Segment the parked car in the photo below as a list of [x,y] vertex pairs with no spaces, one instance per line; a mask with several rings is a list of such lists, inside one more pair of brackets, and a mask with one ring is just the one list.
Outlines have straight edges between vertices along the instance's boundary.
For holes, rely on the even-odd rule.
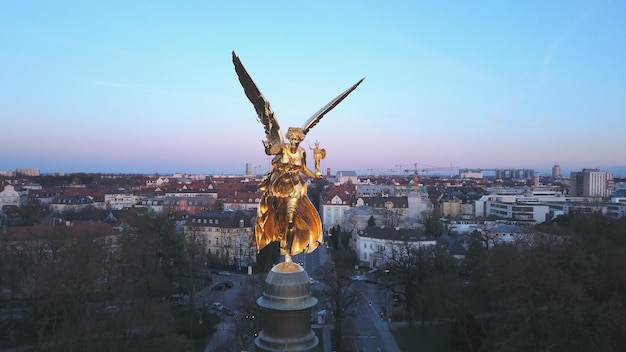
[[225,306],[222,303],[218,302],[214,302],[210,307],[209,309],[218,311],[222,311],[223,310]]
[[180,306],[184,306],[185,304],[185,296],[182,294],[173,294],[171,295],[170,296],[170,303],[174,305]]
[[230,280],[222,282],[221,282],[212,287],[212,290],[217,291],[221,291],[226,290],[233,287],[233,282]]
[[356,275],[351,277],[351,280],[357,281],[361,281],[365,280],[365,277],[361,275]]
[[220,302],[215,302],[208,308],[211,310],[223,313],[229,316],[234,316],[234,312],[228,307],[224,305]]
[[119,308],[115,305],[110,305],[105,307],[105,312],[108,313],[112,313],[119,312]]
[[216,274],[218,275],[223,276],[231,276],[231,273],[227,271],[220,271]]

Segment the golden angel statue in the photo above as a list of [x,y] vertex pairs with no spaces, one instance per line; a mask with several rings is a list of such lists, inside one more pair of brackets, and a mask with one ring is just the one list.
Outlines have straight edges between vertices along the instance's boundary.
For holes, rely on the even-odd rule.
[[320,148],[319,145],[319,141],[315,140],[315,148],[311,148],[309,144],[309,150],[310,148],[313,152],[314,161],[315,173],[318,177],[319,176],[321,175],[320,166],[320,161],[326,157],[326,151],[324,148]]
[[316,209],[307,196],[307,186],[302,174],[310,178],[322,178],[321,172],[315,173],[307,167],[305,150],[300,145],[311,128],[317,124],[323,116],[335,107],[361,83],[364,78],[334,99],[308,119],[302,127],[289,127],[285,136],[289,142],[284,142],[278,122],[270,106],[244,67],[234,50],[232,54],[234,67],[246,95],[253,105],[257,113],[258,120],[264,125],[266,138],[263,142],[266,155],[274,155],[271,168],[257,187],[263,194],[258,207],[255,228],[257,247],[258,252],[271,242],[279,241],[281,252],[287,262],[291,262],[291,256],[301,253],[310,253],[323,243],[322,224]]

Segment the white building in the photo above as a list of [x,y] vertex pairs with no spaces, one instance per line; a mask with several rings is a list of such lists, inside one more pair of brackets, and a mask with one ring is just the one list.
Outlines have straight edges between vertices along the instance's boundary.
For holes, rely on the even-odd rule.
[[614,180],[613,173],[609,172],[603,172],[598,169],[583,169],[583,172],[572,172],[570,175],[570,195],[574,196],[593,197],[610,197],[614,191]]
[[365,229],[356,233],[356,252],[358,256],[360,265],[372,268],[377,268],[384,265],[389,259],[392,253],[394,246],[404,246],[408,245],[414,248],[434,246],[438,242],[432,238],[426,238],[421,231],[407,229],[372,227],[368,227]]
[[479,225],[471,231],[478,231],[481,235],[481,242],[484,246],[491,247],[495,245],[503,245],[503,244],[532,246],[543,241],[559,241],[559,237],[553,235],[537,232],[531,229],[500,221],[487,221]]
[[118,192],[114,193],[106,193],[104,197],[105,204],[106,208],[114,209],[118,210],[132,207],[141,201],[142,197],[133,194],[128,192]]
[[482,171],[476,170],[459,170],[459,178],[464,179],[483,179],[483,175]]
[[209,211],[193,215],[189,219],[184,226],[184,233],[187,240],[191,235],[196,236],[196,242],[203,245],[207,258],[211,257],[217,259],[221,265],[236,265],[240,267],[245,267],[256,262],[256,241],[254,235],[254,230],[253,215],[247,212],[239,211],[223,210],[225,211]]
[[620,218],[626,216],[626,197],[613,197],[610,202],[606,206],[606,214],[615,218]]
[[332,188],[328,194],[320,201],[320,217],[323,225],[323,229],[327,231],[331,227],[339,225],[345,228],[343,229],[351,232],[351,229],[344,227],[344,218],[345,212],[351,208],[350,199],[343,186],[339,185]]
[[60,195],[55,197],[49,206],[52,213],[59,212],[59,213],[67,211],[78,211],[90,206],[97,207],[92,197],[78,194],[74,195]]
[[262,192],[242,192],[236,191],[232,194],[227,196],[223,201],[223,205],[224,209],[237,210],[248,210],[257,209],[260,202],[262,196]]
[[28,198],[28,189],[22,189],[20,186],[6,185],[0,193],[0,209],[4,206],[8,206],[10,205],[19,207],[27,202]]
[[335,180],[336,178],[336,183],[341,184],[343,184],[350,183],[355,185],[359,183],[359,180],[356,172],[354,171],[339,171],[336,173]]
[[485,209],[485,215],[488,216],[493,215],[505,219],[509,219],[519,221],[525,221],[532,222],[536,224],[543,223],[546,219],[546,217],[549,213],[549,206],[540,204],[509,203],[494,201],[487,201]]
[[33,176],[40,176],[40,170],[36,168],[19,168],[15,170],[16,175]]

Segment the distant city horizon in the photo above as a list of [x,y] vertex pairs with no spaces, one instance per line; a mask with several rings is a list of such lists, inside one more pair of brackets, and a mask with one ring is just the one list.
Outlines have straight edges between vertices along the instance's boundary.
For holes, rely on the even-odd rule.
[[[41,176],[60,175],[66,175],[75,173],[98,174],[113,174],[128,175],[132,174],[147,175],[161,175],[165,176],[178,174],[189,175],[228,176],[263,175],[269,170],[265,169],[254,168],[252,173],[246,173],[246,164],[238,170],[235,168],[226,168],[219,170],[197,171],[199,170],[189,171],[182,170],[172,171],[168,170],[156,171],[119,171],[86,169],[82,170],[78,169],[70,171],[39,169],[35,167],[28,168],[0,169],[0,176],[8,176],[8,173],[14,173],[18,170],[23,170],[28,169],[37,170]],[[461,170],[481,170],[485,177],[494,177],[496,173],[492,170],[532,170],[538,173],[540,177],[552,176],[552,167],[547,168],[545,167],[536,168],[530,167],[453,167],[448,168],[442,167],[429,167],[417,168],[418,174],[424,176],[458,176]],[[400,168],[396,165],[388,168],[361,168],[357,169],[345,168],[330,169],[330,176],[334,176],[338,171],[352,171],[356,172],[358,176],[381,176],[386,175],[409,176],[416,170],[414,167],[408,168]],[[612,172],[614,176],[621,178],[626,177],[626,166],[598,166],[570,167],[559,165],[562,177],[568,178],[571,172],[581,171],[584,169],[596,168],[604,172]],[[322,168],[323,174],[326,175],[327,168]]]

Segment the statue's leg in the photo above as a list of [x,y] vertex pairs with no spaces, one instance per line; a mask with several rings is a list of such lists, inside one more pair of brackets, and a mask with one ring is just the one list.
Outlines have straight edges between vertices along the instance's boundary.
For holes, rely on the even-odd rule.
[[284,248],[286,252],[291,254],[291,252],[294,240],[295,232],[295,218],[297,211],[297,206],[298,200],[295,196],[289,199],[287,207],[287,217],[288,223],[286,237],[285,248]]

